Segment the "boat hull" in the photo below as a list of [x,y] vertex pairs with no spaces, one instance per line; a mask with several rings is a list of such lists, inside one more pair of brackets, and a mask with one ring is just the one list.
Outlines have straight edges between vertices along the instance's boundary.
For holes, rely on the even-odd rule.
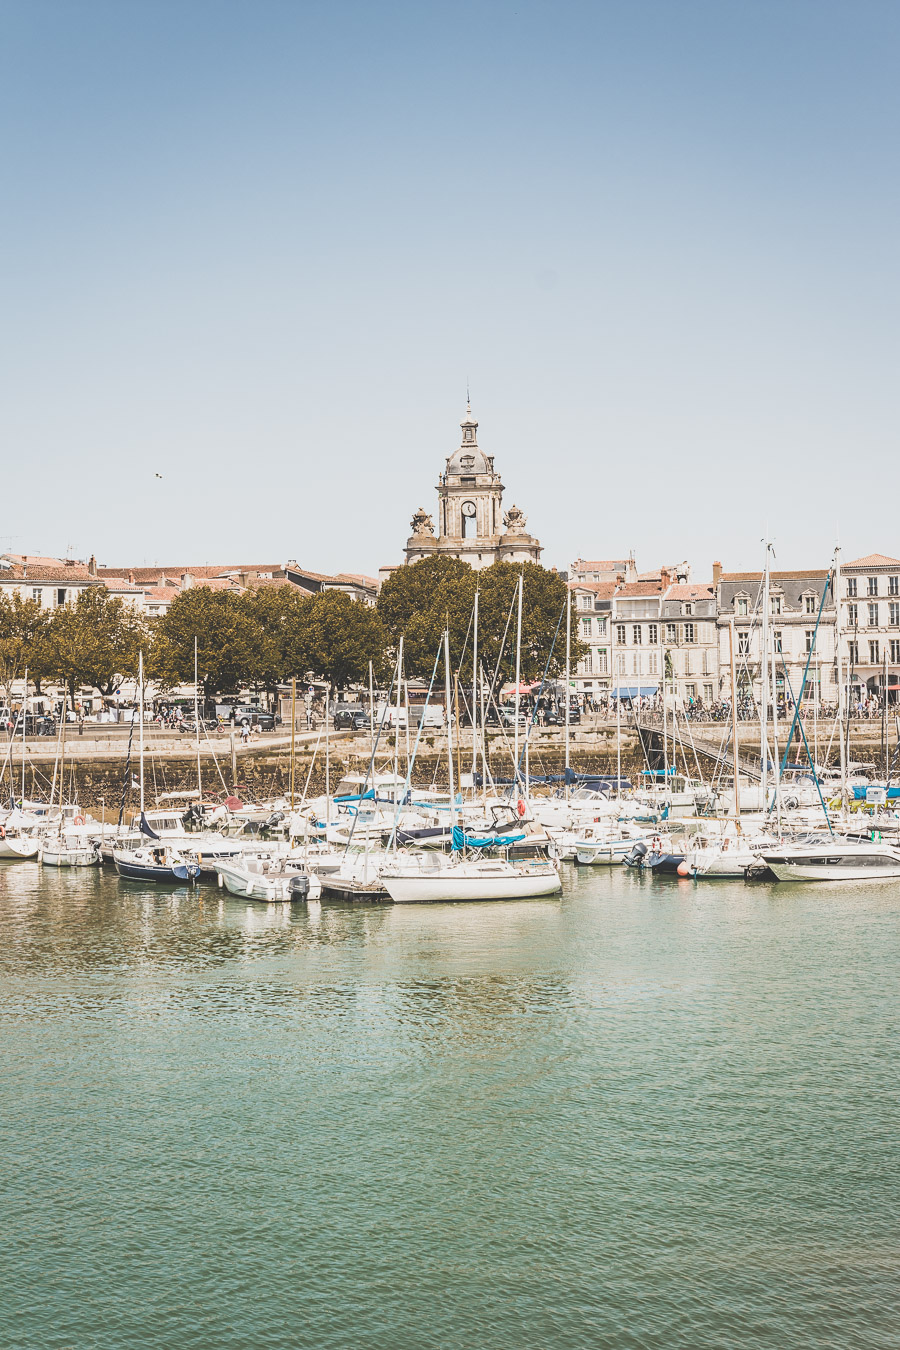
[[62,868],[85,867],[99,866],[100,861],[100,853],[96,850],[72,849],[53,850],[44,848],[41,853],[41,861],[43,865]]
[[558,893],[562,887],[558,873],[553,869],[539,871],[518,873],[507,876],[456,876],[437,873],[433,876],[421,875],[384,875],[382,879],[393,903],[476,902],[537,898]]
[[777,880],[789,882],[829,882],[895,880],[900,879],[900,861],[886,856],[882,862],[875,856],[865,860],[837,857],[828,861],[809,858],[792,858],[774,853],[764,855],[763,859]]
[[[300,899],[298,895],[291,890],[291,882],[303,874],[296,872],[292,874],[274,876],[250,872],[219,865],[216,870],[229,893],[242,898],[267,903],[285,903]],[[306,899],[318,899],[321,894],[321,886],[317,877],[308,875],[309,886]]]
[[194,884],[200,870],[194,865],[151,865],[130,863],[116,857],[115,864],[118,874],[125,879],[174,885]]
[[40,846],[38,840],[21,837],[10,837],[0,838],[0,861],[11,861],[35,859],[38,855]]

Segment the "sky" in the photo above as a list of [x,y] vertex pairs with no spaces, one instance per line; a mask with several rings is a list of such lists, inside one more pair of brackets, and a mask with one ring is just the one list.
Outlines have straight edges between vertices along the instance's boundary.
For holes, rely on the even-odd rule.
[[480,439],[552,565],[635,553],[640,570],[686,558],[701,581],[719,559],[727,570],[761,566],[767,532],[779,566],[824,566],[839,539],[846,560],[875,551],[900,556],[897,504],[900,9],[895,0],[481,0],[477,3],[268,0],[0,0],[0,441],[3,469],[0,551],[95,557],[104,565],[297,561],[315,571],[367,571],[400,561],[414,509],[435,510],[437,474],[458,444],[468,381]]

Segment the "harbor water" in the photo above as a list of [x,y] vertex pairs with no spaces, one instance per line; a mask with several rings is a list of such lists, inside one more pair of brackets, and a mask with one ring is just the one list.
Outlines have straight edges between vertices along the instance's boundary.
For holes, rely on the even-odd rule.
[[702,884],[605,868],[567,869],[562,897],[524,903],[382,907],[250,907],[211,887],[169,893],[88,871],[52,874],[23,862],[0,871],[2,1231],[0,1346],[44,1350],[357,1350],[764,1350],[896,1347],[900,1210],[897,972],[900,967],[900,886]]

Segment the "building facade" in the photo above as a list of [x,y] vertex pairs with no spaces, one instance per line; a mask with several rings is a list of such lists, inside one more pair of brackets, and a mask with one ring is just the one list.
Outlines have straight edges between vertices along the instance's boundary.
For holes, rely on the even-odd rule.
[[897,702],[900,691],[900,560],[881,554],[872,554],[841,565],[841,649],[842,667],[851,698],[857,699],[871,695],[883,697],[886,691],[890,702]]
[[[775,686],[780,699],[796,701],[803,689],[804,701],[817,697],[829,703],[837,699],[837,676],[835,658],[835,606],[828,572],[820,570],[770,572],[769,593],[770,650],[775,652]],[[764,573],[760,572],[722,573],[717,589],[717,619],[719,654],[719,697],[729,699],[732,632],[738,697],[760,700],[762,689],[762,618]]]
[[411,522],[412,532],[405,549],[406,563],[412,563],[436,554],[457,557],[479,570],[498,561],[539,563],[542,550],[538,541],[526,532],[526,516],[514,504],[504,514],[502,504],[504,486],[494,466],[493,457],[482,452],[477,441],[478,424],[467,405],[466,415],[461,424],[462,438],[459,448],[447,458],[445,471],[438,480],[438,528],[436,533],[431,515],[421,508],[414,514]]

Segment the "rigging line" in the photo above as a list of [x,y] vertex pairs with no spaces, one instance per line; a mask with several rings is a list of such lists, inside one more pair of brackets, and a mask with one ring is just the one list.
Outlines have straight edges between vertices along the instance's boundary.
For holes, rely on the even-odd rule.
[[[562,608],[545,666],[541,684],[532,712],[531,719],[528,724],[514,779],[513,787],[517,787],[519,774],[536,716],[538,701],[542,695],[546,682],[550,664],[564,614],[569,603],[569,596],[567,595],[566,600]],[[568,698],[568,689],[566,693]]]
[[[804,697],[810,665],[814,654],[819,626],[825,602],[829,589],[833,589],[833,570],[830,569],[826,578],[820,603],[809,651],[807,652],[800,691],[799,700],[795,700],[794,715],[788,735],[781,767],[780,774],[783,773],[796,725],[800,717],[800,701]],[[782,653],[780,653],[782,667],[786,674],[786,668]],[[816,766],[813,764],[813,772],[816,777]]]
[[[834,837],[833,829],[828,814],[819,782],[817,774],[814,767],[813,772],[813,776],[820,802],[831,837]],[[802,719],[799,719],[799,725],[801,734],[809,762],[812,763],[812,758],[810,754]],[[791,697],[793,699],[793,692],[790,680],[782,655],[782,668],[787,686]],[[795,708],[798,702],[795,699]],[[788,741],[788,748],[791,742]]]
[[[377,753],[388,710],[391,705],[391,698],[394,688],[395,676],[392,671],[391,681],[383,707],[378,727],[378,733],[372,749],[360,797],[360,803],[354,816],[349,835],[344,850],[345,857],[351,845],[359,815],[359,808],[366,793],[370,775],[374,778],[374,766]],[[400,660],[398,651],[398,658],[395,665],[396,679],[400,679]],[[326,841],[327,837],[328,820],[326,821]],[[375,804],[377,809],[377,794],[375,794]],[[396,794],[396,778],[394,784],[394,790]]]
[[[402,798],[396,798],[395,788],[395,812],[390,836],[386,849],[396,848],[396,837],[400,811],[410,789],[412,773],[422,735],[425,719],[424,711],[428,708],[443,648],[443,635],[436,656],[428,691],[423,709],[423,715],[420,721],[412,754],[409,760]],[[451,802],[451,817],[453,810],[453,802]],[[449,725],[449,710],[447,710],[448,723]]]

